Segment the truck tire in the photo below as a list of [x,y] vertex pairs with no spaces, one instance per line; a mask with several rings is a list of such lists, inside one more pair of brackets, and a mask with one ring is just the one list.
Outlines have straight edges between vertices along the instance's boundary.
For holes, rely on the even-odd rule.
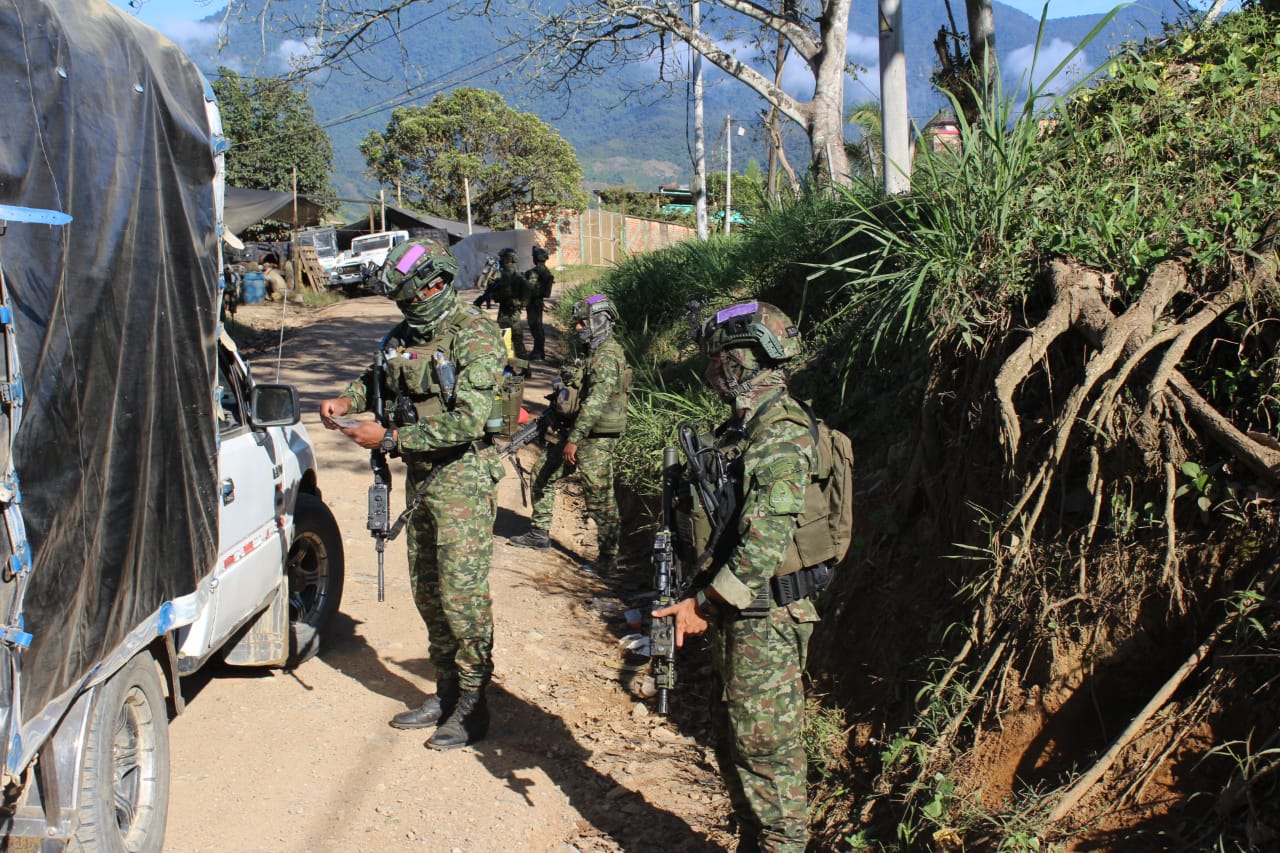
[[[343,545],[338,525],[330,510],[319,497],[304,493],[298,496],[294,521],[294,535],[288,557],[287,569],[291,620],[298,636],[314,636],[317,644],[339,607],[343,590],[345,567]],[[305,650],[298,647],[297,651],[300,655]]]
[[167,706],[154,659],[145,651],[137,655],[98,690],[90,720],[81,775],[81,802],[77,817],[77,825],[68,849],[96,853],[161,853],[163,846],[169,791],[169,748]]

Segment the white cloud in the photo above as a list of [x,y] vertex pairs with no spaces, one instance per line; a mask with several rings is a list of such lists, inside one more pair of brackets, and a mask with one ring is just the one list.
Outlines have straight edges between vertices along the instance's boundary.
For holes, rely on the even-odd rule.
[[[1041,44],[1038,51],[1033,43],[1014,49],[1001,61],[1001,72],[1006,84],[1006,90],[1011,93],[1015,87],[1024,90],[1029,80],[1036,87],[1044,86],[1049,74],[1076,48],[1074,44],[1055,37],[1049,44]],[[1052,83],[1051,91],[1063,91],[1096,66],[1085,51],[1081,51],[1072,58],[1070,63]]]
[[864,36],[850,30],[847,37],[846,55],[850,61],[862,65],[869,65],[878,63],[879,55],[879,38],[874,36]]
[[172,40],[191,56],[202,54],[214,48],[217,42],[219,29],[217,24],[173,18],[167,18],[156,22],[155,28]]
[[291,39],[285,39],[276,50],[276,57],[285,68],[292,69],[304,66],[315,56],[318,42],[314,39],[301,40]]

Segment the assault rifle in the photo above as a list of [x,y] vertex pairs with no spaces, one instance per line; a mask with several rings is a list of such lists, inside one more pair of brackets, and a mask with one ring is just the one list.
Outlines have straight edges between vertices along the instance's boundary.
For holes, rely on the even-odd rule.
[[499,278],[500,267],[495,256],[489,255],[486,259],[481,272],[477,278],[477,287],[481,288],[481,293],[472,303],[477,307],[483,306],[487,308],[491,306],[494,295],[494,287]]
[[[391,476],[386,453],[379,448],[371,450],[370,464],[375,483],[369,487],[367,527],[375,539],[377,558],[377,600],[382,603],[385,599],[384,555],[387,542],[394,540],[403,529],[410,515],[421,501],[429,487],[447,462],[441,461],[435,464],[394,522],[390,521],[390,506]],[[407,404],[389,415],[384,394],[386,370],[386,351],[390,335],[381,342],[375,363],[371,393],[372,411],[378,423],[385,429],[416,423],[416,412]],[[446,387],[446,393],[453,391],[451,383]],[[408,398],[402,396],[399,400],[408,404]]]
[[708,566],[723,534],[733,524],[738,508],[737,489],[728,469],[726,461],[717,446],[704,444],[692,422],[685,421],[678,426],[678,438],[689,468],[689,479],[697,494],[698,500],[706,514],[712,532],[703,551],[695,560],[691,574],[696,575]]
[[558,430],[561,426],[560,414],[555,410],[554,403],[560,392],[558,387],[554,387],[547,397],[547,406],[537,417],[531,420],[512,435],[508,443],[499,453],[499,459],[510,459],[519,479],[521,488],[522,506],[527,506],[527,474],[520,460],[519,451],[531,443],[545,444],[547,431],[551,429]]
[[[390,538],[390,498],[391,476],[386,453],[379,448],[371,450],[370,464],[374,480],[368,491],[368,508],[367,527],[376,541],[377,565],[377,598],[380,603],[385,600],[384,573],[384,554],[386,543]],[[372,401],[371,409],[377,422],[384,428],[390,428],[390,420],[387,416],[383,388],[385,381],[386,357],[385,350],[387,342],[386,338],[380,343],[371,387]]]
[[[654,539],[652,559],[654,565],[656,596],[653,610],[670,606],[684,596],[684,589],[681,568],[674,546],[675,524],[674,500],[680,474],[679,456],[676,447],[666,447],[663,453],[663,482],[661,526]],[[668,714],[668,693],[676,684],[676,651],[675,616],[651,617],[649,637],[650,659],[657,699],[658,712],[663,715]]]

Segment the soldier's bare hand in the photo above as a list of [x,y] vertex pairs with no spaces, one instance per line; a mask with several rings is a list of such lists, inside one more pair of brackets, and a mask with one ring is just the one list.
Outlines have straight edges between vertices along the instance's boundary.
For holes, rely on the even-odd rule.
[[696,636],[704,634],[710,625],[703,617],[698,608],[697,603],[694,598],[686,598],[670,606],[652,612],[652,616],[659,618],[670,616],[675,616],[675,640],[677,647],[682,647],[685,635]]
[[336,430],[340,428],[337,424],[333,423],[332,418],[344,416],[350,412],[351,402],[347,396],[323,400],[319,406],[319,412],[322,422],[327,428]]
[[563,447],[563,457],[566,462],[571,465],[576,465],[576,455],[577,445],[571,442],[566,442]]
[[341,429],[343,433],[349,437],[362,448],[370,450],[378,449],[386,430],[375,421],[361,421],[359,426]]

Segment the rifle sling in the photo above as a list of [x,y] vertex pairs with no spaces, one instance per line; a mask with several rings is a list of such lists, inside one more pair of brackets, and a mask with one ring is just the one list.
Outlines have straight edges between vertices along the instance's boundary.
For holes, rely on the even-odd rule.
[[438,475],[446,466],[461,458],[466,452],[475,452],[478,442],[473,441],[463,445],[447,457],[434,461],[432,467],[395,521],[391,526],[385,538],[388,541],[394,540],[405,525],[409,516],[415,510]]

